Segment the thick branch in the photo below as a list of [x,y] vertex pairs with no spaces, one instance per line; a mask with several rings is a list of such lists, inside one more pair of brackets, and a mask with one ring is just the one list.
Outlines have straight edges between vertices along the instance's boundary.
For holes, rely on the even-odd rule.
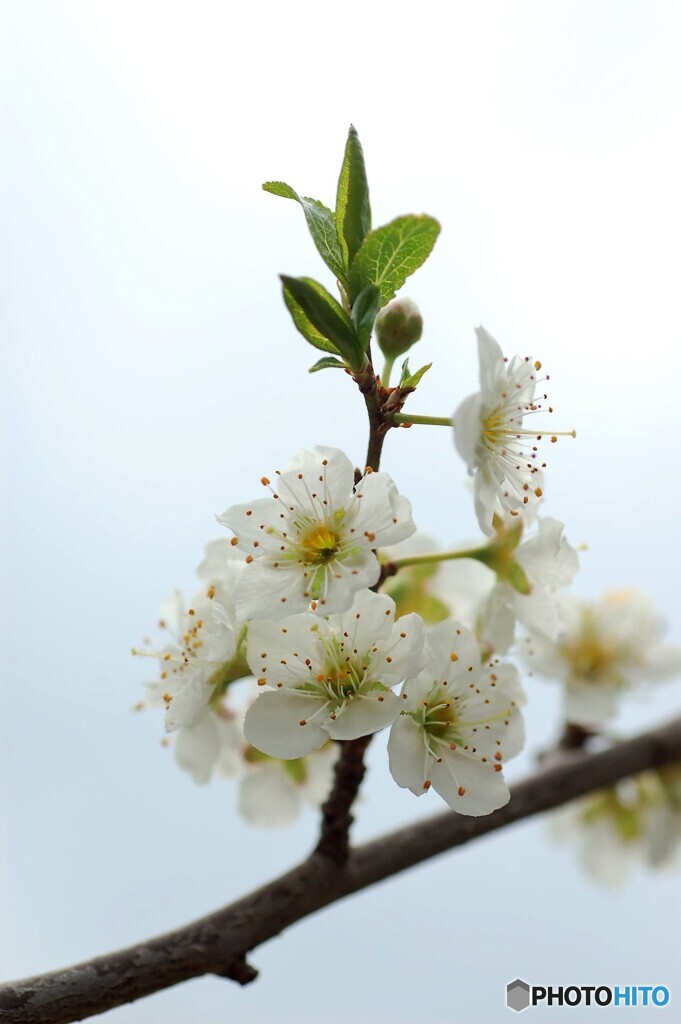
[[344,868],[315,852],[298,867],[228,907],[163,936],[77,966],[0,986],[0,1020],[5,1024],[69,1024],[208,972],[234,978],[244,985],[257,973],[245,963],[246,954],[295,922],[340,899],[454,847],[642,771],[681,759],[681,718],[596,755],[577,753],[564,763],[539,772],[514,787],[510,804],[485,817],[465,817],[448,811],[353,849]]

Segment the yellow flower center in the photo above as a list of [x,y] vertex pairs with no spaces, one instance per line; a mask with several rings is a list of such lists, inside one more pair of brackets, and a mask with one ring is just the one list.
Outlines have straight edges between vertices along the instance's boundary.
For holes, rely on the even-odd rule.
[[495,409],[484,421],[482,433],[485,439],[493,446],[498,446],[509,433],[509,425],[505,418]]
[[322,565],[332,560],[339,550],[340,542],[337,533],[325,524],[317,524],[307,534],[302,537],[299,543],[306,559],[309,563]]

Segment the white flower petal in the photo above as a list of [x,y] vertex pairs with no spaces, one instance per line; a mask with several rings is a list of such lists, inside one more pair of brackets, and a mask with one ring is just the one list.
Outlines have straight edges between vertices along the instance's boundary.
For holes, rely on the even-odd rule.
[[305,764],[307,772],[307,778],[300,786],[300,794],[303,800],[313,807],[320,807],[325,801],[330,793],[334,777],[334,768],[340,752],[339,746],[335,742],[330,742],[307,757]]
[[297,491],[299,490],[299,474],[303,474],[302,479],[308,482],[313,492],[321,483],[324,497],[336,509],[346,506],[354,484],[354,468],[349,458],[341,450],[326,446],[316,446],[310,450],[298,450],[290,465],[281,477]]
[[481,654],[479,645],[473,633],[462,624],[451,620],[446,620],[429,630],[426,639],[426,654],[428,665],[434,676],[440,681],[446,679],[450,682],[467,675],[466,684],[479,676],[481,669]]
[[483,465],[475,475],[474,486],[474,507],[480,529],[488,536],[492,536],[494,532],[492,523],[499,504],[499,491],[500,483],[490,469]]
[[301,574],[297,573],[294,565],[285,564],[275,567],[267,560],[260,560],[248,566],[236,582],[234,590],[234,598],[238,614],[244,620],[267,618],[271,619],[309,610],[309,599],[303,595],[304,581]]
[[210,700],[213,688],[209,685],[205,672],[199,664],[195,669],[189,671],[183,677],[183,685],[172,696],[172,700],[167,710],[165,722],[166,730],[171,732],[179,728],[184,728],[192,725],[196,719],[206,708]]
[[385,472],[368,473],[357,485],[353,508],[353,516],[351,524],[357,535],[368,536],[372,546],[385,546],[399,542],[412,534],[416,528],[411,515],[411,507],[408,500],[399,495],[393,481]]
[[480,612],[480,627],[483,639],[489,643],[496,653],[505,653],[512,646],[515,636],[516,616],[514,612],[516,593],[507,583],[500,583],[493,588]]
[[324,597],[318,601],[317,612],[323,615],[343,612],[351,606],[355,594],[361,588],[369,588],[378,581],[380,574],[380,564],[371,550],[365,549],[345,558],[341,561],[335,560],[326,567],[326,586]]
[[484,764],[475,758],[471,758],[455,753],[445,756],[440,764],[435,763],[431,769],[431,779],[433,787],[452,809],[464,814],[476,816],[488,814],[509,802],[510,794],[502,772],[496,772],[491,764]]
[[481,325],[475,329],[478,348],[480,383],[482,392],[492,392],[505,385],[506,379],[506,365],[501,347],[486,329]]
[[199,784],[206,784],[210,778],[220,750],[218,734],[210,714],[206,713],[197,720],[192,725],[178,730],[174,745],[175,758],[182,769],[190,773],[195,782]]
[[481,421],[481,398],[480,393],[474,393],[462,401],[453,415],[452,423],[456,448],[466,463],[469,474],[474,474],[480,437]]
[[197,574],[200,579],[213,583],[224,582],[231,588],[237,576],[242,570],[244,566],[243,554],[231,544],[228,538],[220,538],[208,542],[205,546],[203,559],[197,568]]
[[[412,613],[400,617],[394,625],[389,641],[381,641],[376,657],[380,666],[380,672],[376,671],[376,676],[384,685],[392,687],[419,673],[425,662],[424,650],[425,642],[425,631],[423,621],[417,613]],[[372,671],[375,666],[372,661]]]
[[[295,686],[307,682],[311,672],[315,677],[322,669],[323,648],[319,640],[320,631],[325,634],[326,628],[317,617],[309,613],[272,621],[263,619],[255,620],[249,626],[247,645],[249,667],[257,679],[265,679],[272,687],[281,682],[286,686]],[[309,659],[310,665],[305,664]]]
[[251,554],[256,550],[254,542],[262,549],[277,549],[279,532],[281,528],[283,511],[279,503],[274,498],[262,498],[252,502],[232,506],[221,515],[217,516],[218,522],[232,530],[238,541],[238,547]]
[[531,594],[523,595],[517,592],[513,592],[512,603],[516,618],[532,633],[541,635],[554,642],[558,639],[562,630],[559,612],[553,594],[539,584],[534,584]]
[[382,692],[378,691],[366,696],[361,695],[348,700],[338,712],[335,720],[327,720],[325,727],[330,737],[335,740],[350,740],[374,733],[391,725],[401,710],[401,701],[391,690]]
[[283,828],[289,826],[298,818],[300,811],[300,796],[294,781],[286,773],[281,765],[265,763],[254,767],[240,782],[238,808],[242,817],[252,826],[270,828]]
[[241,754],[244,743],[243,731],[239,720],[236,716],[232,718],[226,718],[213,714],[213,719],[218,738],[219,752],[214,767],[214,772],[227,777],[237,775],[241,767]]
[[517,553],[517,560],[530,579],[546,586],[565,586],[571,583],[580,566],[577,553],[569,544],[563,535],[564,524],[552,517],[543,517],[538,520],[538,532],[534,537],[521,544]]
[[373,646],[388,639],[392,634],[395,618],[396,607],[394,601],[386,594],[376,594],[368,590],[363,590],[356,595],[350,609],[339,616],[338,631],[340,635],[348,634],[348,646],[360,652],[370,651]]
[[[319,700],[302,695],[290,689],[283,689],[263,691],[247,711],[244,722],[244,733],[249,743],[270,756],[286,759],[302,757],[322,746],[328,740],[328,734],[322,726],[324,719],[323,714],[318,714],[323,706]],[[301,725],[301,720],[307,724]]]
[[409,789],[417,796],[424,794],[424,765],[433,759],[426,760],[422,730],[410,715],[400,715],[393,724],[388,743],[389,765],[392,776],[400,787]]

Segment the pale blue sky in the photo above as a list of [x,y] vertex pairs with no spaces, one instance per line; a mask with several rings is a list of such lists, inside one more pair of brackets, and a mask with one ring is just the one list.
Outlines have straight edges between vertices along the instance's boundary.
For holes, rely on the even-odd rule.
[[[575,589],[592,596],[612,585],[639,584],[653,593],[681,644],[678,541],[681,336],[678,316],[681,153],[681,13],[674,2],[481,3],[232,5],[217,3],[28,3],[4,4],[3,313],[6,504],[5,646],[0,756],[3,795],[0,972],[4,978],[56,967],[181,924],[275,875],[305,854],[314,838],[313,815],[282,835],[250,831],[238,819],[229,782],[198,789],[160,748],[161,716],[130,714],[147,672],[128,652],[154,625],[160,600],[177,584],[189,590],[204,542],[219,533],[213,514],[258,492],[258,481],[302,446],[332,443],[362,461],[366,427],[359,398],[338,374],[305,374],[315,355],[293,331],[280,298],[277,272],[315,275],[331,286],[294,205],[264,194],[260,182],[283,177],[302,192],[332,202],[345,133],[353,120],[365,146],[376,223],[408,211],[437,215],[444,228],[432,259],[406,291],[420,303],[426,322],[421,361],[436,361],[412,405],[415,411],[446,415],[476,385],[475,325],[482,322],[509,352],[532,353],[550,373],[555,420],[579,433],[551,449],[545,511],[564,520],[572,542],[589,544]],[[112,1024],[238,1021],[242,1024],[504,1022],[503,987],[515,975],[556,984],[667,984],[678,994],[678,954],[670,936],[679,875],[638,876],[616,896],[593,887],[537,821],[484,840],[320,914],[253,954],[263,978],[246,990],[207,978],[108,1014]],[[389,437],[384,464],[412,500],[419,525],[449,543],[475,535],[475,518],[448,432],[410,430]],[[356,834],[363,838],[438,808],[435,797],[417,801],[390,782],[381,739],[374,744]],[[528,709],[529,752],[510,773],[517,776],[556,729],[557,693],[536,682]],[[633,732],[681,705],[678,682],[647,704],[631,703],[620,724]]]

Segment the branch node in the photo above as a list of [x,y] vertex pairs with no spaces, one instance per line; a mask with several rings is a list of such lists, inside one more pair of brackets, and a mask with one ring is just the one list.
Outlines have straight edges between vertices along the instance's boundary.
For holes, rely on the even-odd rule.
[[211,972],[217,976],[226,978],[235,981],[242,986],[249,984],[257,978],[259,973],[257,969],[247,962],[245,955],[241,955],[230,960],[228,964],[221,968],[215,969]]

